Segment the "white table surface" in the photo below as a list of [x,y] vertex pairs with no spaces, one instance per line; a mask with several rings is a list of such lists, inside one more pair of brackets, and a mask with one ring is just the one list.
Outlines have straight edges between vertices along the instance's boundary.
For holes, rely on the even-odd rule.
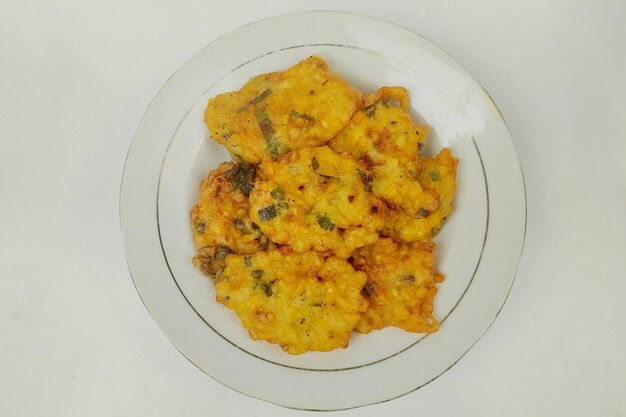
[[206,44],[237,27],[268,16],[309,9],[335,9],[361,13],[399,23],[427,37],[452,54],[492,95],[508,123],[524,170],[528,195],[528,227],[525,249],[510,298],[492,328],[456,366],[426,387],[392,402],[335,414],[343,416],[626,416],[626,39],[626,1],[536,1],[524,2],[380,1],[138,1],[4,0],[0,5],[0,416],[283,416],[304,414],[245,397],[220,385],[188,362],[168,340],[148,314],[133,285],[126,266],[119,227],[118,196],[125,155],[143,113],[160,86],[178,68]]

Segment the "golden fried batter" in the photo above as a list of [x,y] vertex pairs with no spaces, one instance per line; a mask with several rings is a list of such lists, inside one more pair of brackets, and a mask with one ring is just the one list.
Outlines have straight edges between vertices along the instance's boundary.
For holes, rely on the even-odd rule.
[[456,170],[458,162],[449,149],[445,148],[434,158],[421,158],[423,169],[419,175],[418,179],[425,189],[437,196],[438,202],[436,211],[418,209],[417,213],[401,208],[390,210],[386,225],[382,233],[402,242],[423,241],[429,240],[437,233],[451,211],[453,197],[456,187]]
[[353,328],[367,307],[367,302],[360,292],[367,280],[364,273],[355,271],[346,261],[335,257],[326,258],[314,253],[283,255],[278,251],[269,251],[247,256],[229,255],[226,259],[226,268],[216,282],[217,301],[234,310],[253,340],[263,340],[280,345],[282,349],[291,354],[299,354],[309,351],[327,351],[347,347]]
[[413,169],[407,169],[408,163],[403,166],[397,158],[390,158],[383,164],[372,167],[373,183],[373,194],[385,201],[390,207],[394,208],[399,207],[409,213],[413,213],[424,212],[424,210],[433,211],[437,209],[438,203],[436,196],[431,192],[423,188],[418,179],[421,167],[413,166]]
[[199,202],[191,211],[191,218],[194,240],[199,253],[194,257],[193,262],[201,271],[210,276],[214,276],[223,267],[226,254],[233,253],[249,254],[267,248],[267,239],[261,235],[260,229],[250,220],[248,196],[252,188],[256,169],[250,165],[242,163],[235,164],[231,162],[221,164],[206,177],[200,184],[200,191]]
[[353,263],[356,269],[365,272],[368,278],[367,283],[363,291],[370,303],[368,308],[355,328],[360,332],[364,333],[390,326],[395,326],[411,332],[428,333],[437,331],[439,324],[433,313],[433,299],[437,292],[435,283],[443,281],[443,275],[437,273],[434,268],[433,243],[399,244],[388,238],[383,238],[371,246],[359,249],[355,254]]
[[223,163],[202,181],[198,205],[190,212],[197,253],[192,263],[208,276],[215,277],[217,300],[234,311],[253,339],[277,344],[290,354],[347,348],[352,329],[364,333],[389,326],[425,333],[436,332],[440,324],[433,315],[433,301],[443,276],[436,271],[432,239],[452,210],[457,162],[449,149],[444,149],[434,158],[419,156],[428,135],[428,126],[414,124],[409,111],[409,96],[404,87],[383,87],[363,99],[361,93],[331,72],[323,59],[314,55],[286,70],[252,77],[239,91],[222,94],[208,101],[204,119],[213,139],[226,147],[236,162]]
[[[365,98],[364,103],[360,110],[354,113],[347,127],[328,143],[335,152],[348,154],[357,159],[366,159],[372,164],[384,164],[389,157],[403,160],[416,161],[418,152],[423,146],[428,135],[428,127],[424,125],[415,126],[408,111],[409,105],[408,92],[402,87],[383,87]],[[399,107],[393,104],[398,101]]]
[[209,101],[205,113],[205,122],[214,140],[219,143],[225,145],[235,160],[241,160],[251,163],[259,163],[267,153],[277,156],[302,147],[312,147],[324,144],[344,127],[361,102],[361,93],[330,71],[325,60],[317,56],[311,56],[285,71],[255,76],[238,91],[221,94]]
[[[402,87],[383,87],[366,97],[363,107],[354,114],[348,126],[335,138],[329,142],[329,146],[335,151],[363,161],[372,167],[373,185],[373,193],[394,208],[399,207],[410,213],[416,213],[420,210],[434,211],[438,204],[436,196],[424,189],[417,178],[422,168],[417,154],[424,144],[428,134],[428,126],[415,126],[408,111],[409,101],[407,91]],[[399,106],[393,105],[393,101],[398,102]]]
[[288,154],[274,161],[267,156],[259,167],[259,177],[250,197],[250,215],[252,220],[259,225],[264,235],[277,244],[288,245],[296,254],[312,250],[321,253],[334,254],[343,258],[349,257],[354,249],[378,241],[378,232],[384,226],[387,209],[384,203],[371,194],[371,175],[363,165],[352,159],[340,156],[324,146],[316,148],[303,148]]

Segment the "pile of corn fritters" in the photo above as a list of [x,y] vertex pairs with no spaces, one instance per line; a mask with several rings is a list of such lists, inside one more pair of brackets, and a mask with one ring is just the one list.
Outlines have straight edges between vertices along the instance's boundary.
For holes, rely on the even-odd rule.
[[218,301],[234,311],[253,339],[274,343],[290,354],[346,348],[353,329],[364,334],[390,325],[414,332],[435,332],[440,325],[433,315],[433,300],[443,276],[435,270],[434,245],[431,241],[451,211],[457,161],[445,147],[434,159],[419,155],[429,132],[427,126],[415,125],[410,117],[408,92],[402,87],[384,87],[366,96],[330,71],[323,58],[313,55],[285,71],[255,76],[238,91],[221,94],[208,101],[204,119],[212,139],[226,147],[234,160],[222,163],[201,182],[199,202],[190,213],[197,253],[192,263],[215,282]]

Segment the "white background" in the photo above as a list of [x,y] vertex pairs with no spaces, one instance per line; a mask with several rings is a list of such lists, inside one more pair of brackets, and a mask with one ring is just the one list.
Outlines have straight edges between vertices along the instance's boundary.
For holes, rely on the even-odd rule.
[[0,4],[0,416],[275,416],[306,415],[242,396],[220,385],[193,366],[175,349],[148,314],[134,288],[125,263],[118,214],[118,195],[125,154],[145,109],[164,81],[207,43],[238,27],[267,16],[317,8],[352,11],[395,22],[418,32],[451,53],[490,93],[506,118],[524,170],[528,195],[528,228],[525,248],[511,296],[492,328],[460,362],[441,377],[417,392],[388,403],[335,414],[342,416],[626,416],[626,45],[626,2],[614,1],[473,1],[225,1],[85,1],[3,0]]

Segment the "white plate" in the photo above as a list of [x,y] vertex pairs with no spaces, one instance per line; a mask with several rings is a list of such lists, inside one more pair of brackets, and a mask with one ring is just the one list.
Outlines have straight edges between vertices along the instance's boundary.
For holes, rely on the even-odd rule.
[[[523,178],[510,135],[497,108],[477,82],[446,53],[417,34],[393,24],[354,14],[331,12],[308,12],[265,19],[235,30],[207,46],[168,80],[148,108],[128,153],[121,190],[120,214],[128,265],[143,302],[164,332],[188,359],[213,378],[239,392],[283,406],[311,410],[334,410],[356,407],[392,399],[424,386],[454,365],[485,332],[503,304],[512,284],[525,236],[526,206]],[[214,301],[214,285],[190,264],[194,249],[188,215],[196,200],[199,181],[220,162],[230,158],[224,149],[211,141],[201,118],[207,99],[219,93],[236,89],[255,74],[285,69],[312,54],[324,55],[332,68],[366,93],[384,85],[403,85],[410,91],[413,116],[433,129],[425,152],[432,154],[445,145],[460,159],[454,213],[436,239],[439,270],[447,276],[435,301],[435,313],[442,323],[440,331],[427,337],[390,328],[367,335],[355,334],[346,350],[290,356],[269,343],[251,340],[232,312]]]

